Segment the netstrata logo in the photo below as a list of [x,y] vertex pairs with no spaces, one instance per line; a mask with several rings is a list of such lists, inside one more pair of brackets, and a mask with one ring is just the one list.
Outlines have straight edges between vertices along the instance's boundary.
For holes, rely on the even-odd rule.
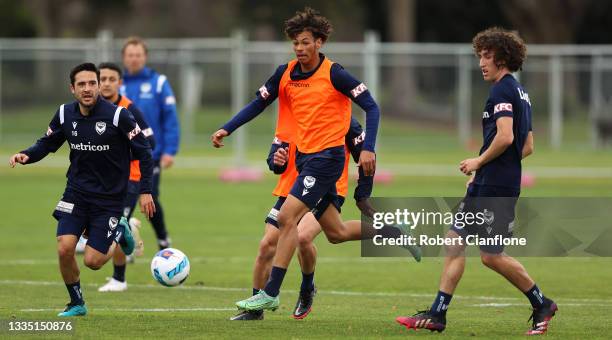
[[110,146],[108,145],[91,145],[91,143],[83,144],[85,143],[73,144],[75,143],[70,143],[70,145],[71,149],[81,151],[105,151],[110,150]]

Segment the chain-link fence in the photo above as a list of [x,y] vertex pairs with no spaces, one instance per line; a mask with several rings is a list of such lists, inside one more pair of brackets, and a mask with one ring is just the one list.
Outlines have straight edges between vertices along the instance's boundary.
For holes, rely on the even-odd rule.
[[[469,44],[381,43],[374,32],[367,32],[360,43],[328,43],[322,50],[368,86],[381,107],[383,116],[380,144],[388,146],[414,145],[420,135],[431,130],[456,145],[479,139],[481,113],[487,96],[489,85],[482,81],[477,61]],[[208,137],[211,132],[249,101],[277,67],[292,58],[291,44],[287,42],[246,41],[244,33],[237,32],[232,37],[215,39],[147,39],[150,66],[167,75],[178,99],[183,141],[187,146]],[[590,148],[602,145],[612,136],[612,112],[608,109],[612,91],[612,46],[542,46],[530,45],[524,69],[517,75],[528,91],[533,105],[534,127],[540,141],[547,140],[550,147],[557,148],[573,145]],[[69,91],[68,72],[75,64],[85,61],[120,61],[121,40],[112,38],[108,32],[101,32],[96,39],[0,39],[0,141],[5,142],[21,138],[33,139],[38,135],[59,104],[73,100]],[[241,159],[246,145],[256,138],[271,139],[274,113],[262,120],[263,128],[250,128],[242,130],[235,139],[236,159]],[[430,143],[431,139],[423,138],[423,143]],[[360,114],[356,106],[353,112]]]

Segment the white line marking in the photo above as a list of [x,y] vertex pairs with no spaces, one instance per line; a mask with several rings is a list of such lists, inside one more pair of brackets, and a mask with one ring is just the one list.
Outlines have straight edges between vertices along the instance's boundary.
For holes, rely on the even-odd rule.
[[[435,294],[412,293],[390,292],[366,292],[350,291],[328,290],[320,290],[319,293],[332,295],[347,296],[376,297],[400,297],[423,298],[433,298]],[[170,288],[162,286],[158,284],[130,284],[131,287],[150,289],[162,289],[202,291],[241,292],[251,291],[251,288],[223,287],[195,286],[181,286]],[[0,280],[0,285],[19,285],[42,286],[64,286],[63,282],[55,281],[40,281],[18,280]],[[600,304],[603,306],[612,306],[612,300],[606,299],[562,298],[564,299],[555,299],[559,304],[570,305],[574,302],[577,306],[581,303],[592,304],[590,303]],[[455,299],[466,300],[513,301],[524,301],[524,298],[512,297],[476,296],[468,296],[460,295],[454,297]],[[98,287],[99,284],[88,283],[81,286],[94,287]],[[283,292],[294,294],[299,292],[296,290],[288,290],[284,289]],[[527,303],[516,304],[524,307]]]
[[[317,258],[317,262],[324,263],[397,263],[411,261],[413,258],[372,258],[350,257],[322,257]],[[190,257],[189,259],[191,263],[252,263],[254,258],[250,257]],[[0,266],[31,265],[55,265],[58,263],[56,259],[14,259],[0,262]],[[149,264],[148,259],[144,259],[136,258],[136,265]]]
[[[523,303],[485,303],[483,304],[474,304],[469,306],[474,307],[499,307],[501,308],[517,306],[521,307],[525,307],[527,305]],[[606,307],[610,307],[610,304],[605,304],[599,303],[601,304],[593,303],[568,303],[566,302],[561,305],[564,306],[574,306],[578,307],[589,306]]]

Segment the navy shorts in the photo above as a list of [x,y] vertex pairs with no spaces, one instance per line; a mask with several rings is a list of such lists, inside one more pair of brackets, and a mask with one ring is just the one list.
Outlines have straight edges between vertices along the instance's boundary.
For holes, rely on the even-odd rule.
[[327,204],[326,209],[330,203],[337,202],[338,196],[336,189],[336,183],[341,176],[344,169],[344,165],[346,160],[344,146],[339,146],[326,149],[316,153],[306,154],[298,152],[296,156],[296,166],[299,174],[292,188],[290,193],[301,201],[312,210],[317,209],[322,213],[326,210],[318,206],[320,204]]
[[74,235],[79,237],[83,234],[89,235],[87,244],[101,253],[106,254],[115,239],[123,206],[123,202],[119,200],[92,198],[67,188],[56,207],[53,216],[58,222],[56,235]]
[[[341,208],[345,200],[345,198],[341,196],[336,196],[336,200],[332,202],[324,200],[312,211],[316,219],[319,220],[329,205],[329,204],[333,204],[339,212],[341,212]],[[274,206],[270,211],[265,219],[265,223],[272,225],[278,229],[278,214],[287,197],[280,196]]]
[[286,199],[286,197],[284,197],[280,196],[273,207],[268,214],[265,220],[265,223],[270,224],[277,228],[279,227],[278,224],[278,215],[281,208]]
[[129,220],[132,215],[138,201],[140,194],[140,181],[133,181],[129,180],[128,183],[128,188],[123,207],[123,216]]
[[[469,224],[465,222],[456,222],[450,229],[454,231],[464,239],[469,235],[476,235],[482,239],[490,239],[500,235],[504,238],[511,237],[514,224],[515,212],[516,203],[520,194],[520,189],[506,187],[469,184],[466,195],[459,205],[457,211],[465,214],[469,212],[475,214],[481,214],[480,220],[477,218]],[[492,254],[499,254],[503,252],[504,248],[503,244],[496,244],[494,245],[483,245],[479,246],[481,251]]]

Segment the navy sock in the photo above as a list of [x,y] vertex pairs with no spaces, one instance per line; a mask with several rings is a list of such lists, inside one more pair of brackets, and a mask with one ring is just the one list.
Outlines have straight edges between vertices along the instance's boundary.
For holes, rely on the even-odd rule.
[[441,291],[438,291],[438,293],[431,307],[430,312],[434,315],[444,315],[446,312],[452,298],[452,294],[447,294]]
[[114,269],[113,278],[118,281],[125,282],[125,278],[126,264],[122,265],[114,265]]
[[163,240],[167,239],[168,235],[165,223],[164,217],[164,213],[160,201],[159,203],[159,198],[156,194],[153,198],[156,210],[155,214],[153,216],[150,221],[155,233],[158,240]]
[[287,269],[274,266],[271,272],[269,281],[268,281],[264,290],[267,295],[274,297],[278,296],[284,277],[286,273]]
[[548,303],[549,301],[542,293],[536,284],[534,284],[534,286],[526,292],[524,292],[524,293],[529,300],[533,308],[539,308]]
[[71,305],[80,305],[84,304],[84,302],[80,285],[80,280],[76,282],[71,284],[66,284],[66,287],[69,293],[71,301],[70,302]]
[[253,289],[253,296],[258,294],[259,290],[260,289],[255,288],[251,288]]
[[381,228],[382,229],[377,230],[377,235],[379,235],[383,237],[384,238],[396,238],[401,237],[402,233],[398,228],[393,226],[386,225]]
[[302,273],[302,281],[301,285],[300,292],[309,292],[313,291],[314,287],[314,272],[309,274]]

